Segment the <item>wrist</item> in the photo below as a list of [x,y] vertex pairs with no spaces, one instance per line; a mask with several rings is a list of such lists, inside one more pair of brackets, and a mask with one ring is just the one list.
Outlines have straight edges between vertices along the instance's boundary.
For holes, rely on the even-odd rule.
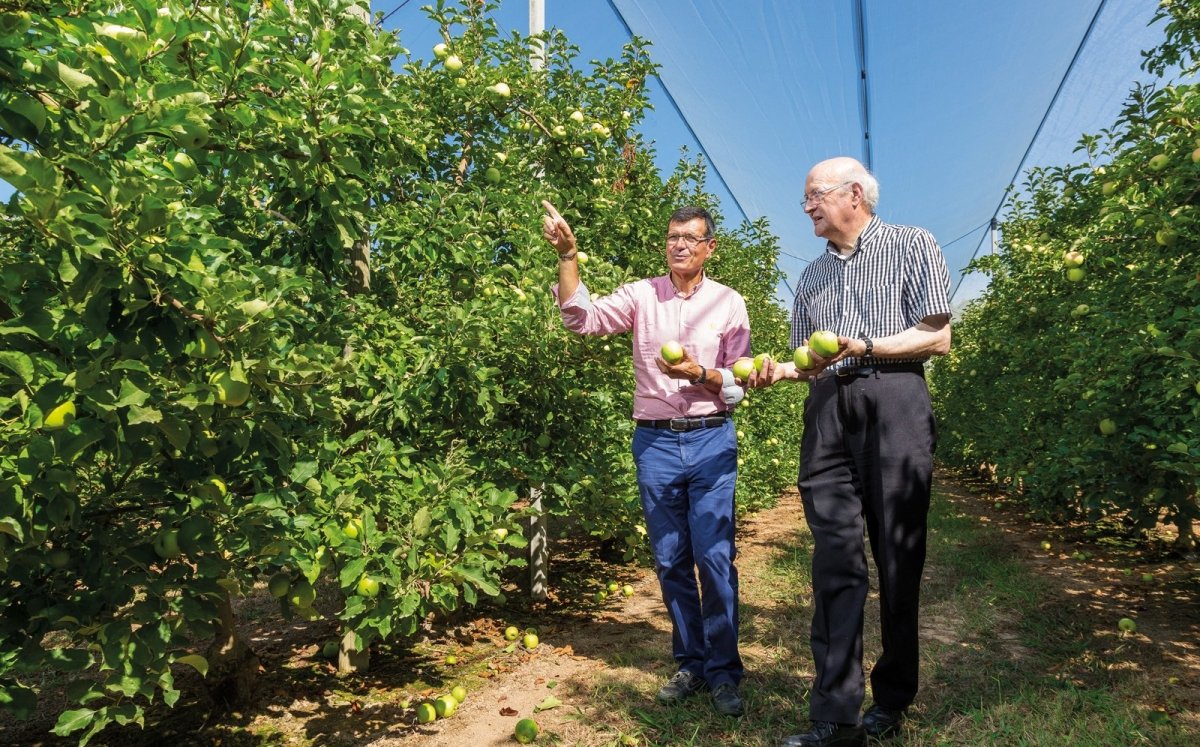
[[874,346],[874,341],[869,337],[864,335],[860,337],[860,341],[864,344],[864,351],[860,357],[867,358],[873,356]]
[[577,249],[573,249],[568,252],[559,254],[559,261],[570,261],[576,259],[578,253]]
[[706,383],[707,375],[707,369],[703,365],[699,365],[699,374],[694,378],[690,380],[690,383],[694,385],[702,385]]

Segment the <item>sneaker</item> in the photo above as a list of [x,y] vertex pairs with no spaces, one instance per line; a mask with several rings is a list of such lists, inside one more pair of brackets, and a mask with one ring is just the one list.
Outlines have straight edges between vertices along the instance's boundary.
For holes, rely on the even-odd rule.
[[680,701],[697,693],[706,687],[705,681],[688,671],[682,670],[671,677],[658,692],[656,699],[659,703],[668,704]]
[[728,716],[742,716],[744,711],[743,702],[736,685],[729,681],[718,686],[713,693],[712,697],[715,709],[718,713]]

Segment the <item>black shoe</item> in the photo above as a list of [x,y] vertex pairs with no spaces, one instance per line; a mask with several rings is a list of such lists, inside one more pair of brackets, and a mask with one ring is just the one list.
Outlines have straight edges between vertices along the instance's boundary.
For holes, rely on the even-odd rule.
[[863,715],[862,722],[865,733],[869,736],[878,739],[884,739],[899,733],[905,717],[904,711],[888,709],[878,705],[874,705]]
[[867,737],[862,727],[857,725],[840,724],[832,722],[814,721],[810,730],[806,733],[785,737],[778,747],[865,747],[867,743]]
[[659,703],[668,704],[677,702],[687,698],[703,690],[706,686],[705,681],[688,671],[682,670],[671,677],[657,693],[656,699]]
[[718,686],[713,693],[712,697],[715,709],[721,715],[740,717],[744,712],[743,702],[736,685],[731,682],[727,682]]

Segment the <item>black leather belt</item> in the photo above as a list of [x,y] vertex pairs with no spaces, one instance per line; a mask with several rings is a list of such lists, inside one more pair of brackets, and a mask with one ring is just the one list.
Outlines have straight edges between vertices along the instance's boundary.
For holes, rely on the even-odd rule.
[[882,364],[839,368],[834,372],[837,378],[846,378],[870,376],[886,373],[899,372],[924,374],[924,363],[896,363]]
[[729,411],[708,416],[683,417],[660,420],[636,420],[636,426],[663,429],[668,429],[675,432],[685,432],[703,428],[724,426],[730,415]]

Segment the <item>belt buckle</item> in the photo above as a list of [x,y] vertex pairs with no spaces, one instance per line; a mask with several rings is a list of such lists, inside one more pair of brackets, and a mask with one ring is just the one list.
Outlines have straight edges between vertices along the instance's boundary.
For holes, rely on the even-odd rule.
[[688,417],[680,417],[678,418],[671,418],[668,422],[668,428],[673,432],[686,432],[691,429]]
[[835,370],[834,374],[838,377],[849,377],[857,374],[859,370],[857,367],[848,366],[844,366]]

